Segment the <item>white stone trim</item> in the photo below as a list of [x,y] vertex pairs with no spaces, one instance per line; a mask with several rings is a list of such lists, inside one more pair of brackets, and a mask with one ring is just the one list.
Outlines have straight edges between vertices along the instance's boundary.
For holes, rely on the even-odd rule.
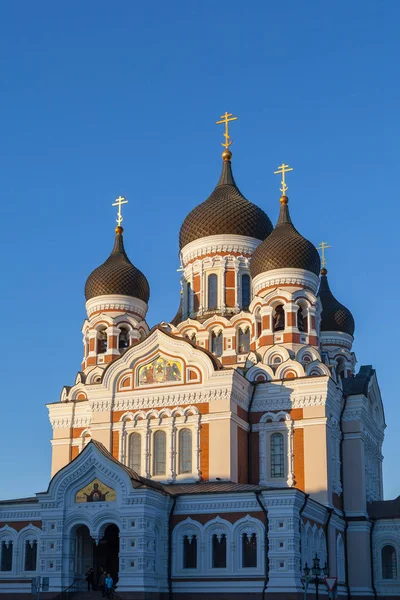
[[148,307],[146,303],[140,299],[124,295],[105,295],[101,296],[98,296],[87,301],[85,305],[88,316],[90,317],[94,312],[106,310],[110,310],[118,312],[126,312],[131,311],[144,319],[146,315]]
[[297,285],[301,287],[305,287],[311,289],[314,293],[317,291],[319,284],[319,277],[313,273],[304,269],[292,268],[287,268],[283,269],[274,269],[258,275],[253,279],[253,291],[254,297],[261,290],[275,286],[286,285]]
[[186,265],[190,261],[208,254],[223,252],[231,252],[247,254],[251,255],[261,242],[261,240],[245,236],[230,234],[222,234],[220,235],[209,236],[195,240],[186,245],[181,251],[182,262]]

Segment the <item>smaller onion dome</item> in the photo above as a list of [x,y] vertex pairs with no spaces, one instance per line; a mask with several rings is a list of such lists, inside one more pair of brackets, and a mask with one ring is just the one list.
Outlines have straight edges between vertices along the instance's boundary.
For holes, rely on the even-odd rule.
[[263,240],[271,233],[273,226],[267,214],[260,208],[245,198],[236,185],[231,168],[231,152],[227,149],[223,154],[223,163],[221,176],[216,187],[208,199],[196,207],[187,215],[180,229],[179,241],[180,249],[191,242],[204,237],[225,234],[239,235]]
[[295,228],[292,223],[289,212],[287,196],[282,196],[280,200],[281,204],[280,215],[276,226],[272,233],[257,247],[250,261],[250,271],[253,278],[262,273],[277,269],[294,268],[303,269],[311,272],[318,276],[320,269],[320,259],[319,254],[315,246],[301,235]]
[[321,331],[336,331],[348,334],[352,336],[354,335],[355,325],[354,319],[350,311],[334,297],[330,289],[327,277],[327,271],[324,267],[321,271],[321,277],[318,295],[321,301],[322,307]]
[[87,301],[98,296],[109,295],[123,295],[137,298],[148,304],[150,293],[148,281],[141,271],[134,266],[130,261],[125,251],[123,241],[123,228],[119,225],[116,229],[116,236],[113,249],[107,260],[90,274],[86,282],[85,289],[85,296]]

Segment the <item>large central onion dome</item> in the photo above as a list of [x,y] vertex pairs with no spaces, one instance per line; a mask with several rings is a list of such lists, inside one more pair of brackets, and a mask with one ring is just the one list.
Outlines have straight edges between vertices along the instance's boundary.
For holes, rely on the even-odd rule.
[[327,277],[327,269],[321,269],[321,278],[318,296],[320,298],[322,306],[321,331],[330,331],[346,333],[352,336],[354,335],[355,327],[354,319],[350,311],[334,297],[330,289]]
[[209,198],[192,210],[185,219],[180,230],[179,242],[181,249],[191,242],[204,237],[225,234],[230,234],[250,237],[263,240],[270,234],[273,228],[272,224],[266,213],[260,208],[246,199],[236,185],[232,172],[230,159],[232,153],[228,150],[222,154],[224,159],[221,176],[216,187]]
[[262,273],[278,269],[293,268],[301,269],[309,271],[318,276],[320,269],[320,258],[317,250],[314,245],[302,236],[293,225],[290,217],[288,205],[288,198],[285,196],[281,196],[281,204],[280,215],[276,226],[272,233],[256,249],[252,257],[250,264],[250,270],[253,278]]
[[85,296],[87,301],[98,296],[111,295],[122,295],[137,298],[148,304],[150,293],[148,281],[141,271],[134,266],[130,261],[124,249],[123,236],[123,227],[116,227],[116,237],[113,249],[108,259],[91,273],[86,281],[85,290]]

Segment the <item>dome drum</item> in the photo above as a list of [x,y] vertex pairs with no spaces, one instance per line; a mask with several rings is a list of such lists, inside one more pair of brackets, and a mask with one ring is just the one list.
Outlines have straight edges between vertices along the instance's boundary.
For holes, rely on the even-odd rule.
[[139,319],[141,320],[145,319],[148,307],[146,302],[134,297],[123,295],[112,294],[108,295],[97,296],[88,300],[86,303],[86,311],[90,319],[90,317],[95,313],[106,311],[106,312],[131,313]]
[[253,277],[253,294],[262,296],[264,290],[269,290],[274,287],[287,285],[291,286],[297,286],[300,288],[306,288],[310,290],[315,294],[318,288],[319,282],[318,276],[308,270],[297,268],[292,268],[288,267],[286,268],[275,269],[265,272],[263,272]]

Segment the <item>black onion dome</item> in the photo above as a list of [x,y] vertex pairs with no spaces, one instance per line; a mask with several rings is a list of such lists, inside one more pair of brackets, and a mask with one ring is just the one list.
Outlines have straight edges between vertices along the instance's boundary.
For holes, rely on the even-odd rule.
[[280,215],[276,226],[272,233],[257,247],[250,261],[250,271],[253,278],[262,273],[276,269],[291,268],[297,268],[307,270],[318,275],[320,270],[320,259],[319,254],[314,245],[302,236],[295,228],[292,223],[290,216],[286,197],[282,197]]
[[91,273],[86,281],[85,290],[86,301],[98,296],[107,295],[124,295],[137,298],[147,303],[150,295],[150,291],[148,281],[141,271],[134,266],[130,261],[125,251],[123,241],[122,228],[116,227],[116,237],[113,249],[108,259]]
[[318,295],[321,301],[322,307],[321,331],[339,331],[353,336],[355,329],[355,323],[351,312],[334,297],[330,289],[327,277],[327,269],[321,269],[321,277]]
[[266,213],[260,208],[246,199],[239,190],[233,177],[230,160],[224,160],[221,176],[216,187],[208,199],[193,209],[186,217],[181,227],[179,238],[180,249],[193,241],[204,237],[222,234],[231,234],[252,237],[263,241],[273,230],[272,224]]

